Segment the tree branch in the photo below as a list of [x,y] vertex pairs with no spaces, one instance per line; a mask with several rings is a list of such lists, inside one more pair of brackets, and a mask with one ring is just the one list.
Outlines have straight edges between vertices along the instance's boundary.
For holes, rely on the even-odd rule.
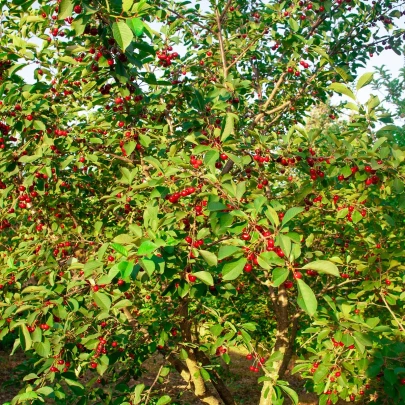
[[223,72],[224,78],[225,80],[228,75],[228,70],[225,52],[222,34],[222,30],[221,17],[219,13],[218,9],[216,9],[216,19],[218,31],[217,36],[219,42],[220,52],[223,68]]

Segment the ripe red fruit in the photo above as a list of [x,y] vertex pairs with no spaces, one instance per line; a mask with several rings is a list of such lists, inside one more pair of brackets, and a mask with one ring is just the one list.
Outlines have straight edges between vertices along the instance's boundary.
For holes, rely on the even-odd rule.
[[109,260],[111,262],[115,260],[113,256],[109,255],[111,256],[108,256],[107,260],[108,258],[108,262]]
[[248,354],[247,356],[246,354],[246,359],[248,360],[252,360],[253,359],[253,355],[252,354]]
[[125,281],[121,279],[119,279],[117,283],[119,285],[117,286],[121,286],[125,285]]
[[78,14],[80,14],[82,11],[82,7],[79,5],[75,5],[74,8],[74,12]]
[[249,233],[242,233],[241,238],[242,240],[247,241],[251,239],[251,237]]
[[99,291],[99,286],[98,285],[94,285],[92,288],[94,292],[95,292]]
[[284,287],[287,289],[291,289],[293,286],[293,282],[289,280],[288,280],[284,282]]
[[297,271],[296,270],[293,274],[293,277],[296,279],[302,279],[303,276],[301,272]]
[[245,264],[244,269],[245,272],[251,272],[253,268],[253,267],[250,263],[246,263],[248,264]]
[[195,275],[189,274],[188,273],[188,278],[190,282],[195,282],[197,278]]
[[95,362],[91,362],[90,364],[90,368],[95,369],[97,368],[97,363]]
[[120,128],[124,127],[125,123],[123,121],[119,121],[118,124],[118,125]]
[[28,121],[32,121],[33,120],[33,116],[30,114],[26,116],[26,118]]
[[220,156],[221,160],[225,160],[224,161],[228,159],[228,157],[225,153],[221,153]]

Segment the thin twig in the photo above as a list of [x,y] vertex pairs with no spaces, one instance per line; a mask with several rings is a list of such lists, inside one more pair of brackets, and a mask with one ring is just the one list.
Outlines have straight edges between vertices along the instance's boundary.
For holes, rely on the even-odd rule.
[[219,43],[221,59],[222,59],[223,71],[224,78],[225,80],[228,74],[228,70],[225,52],[222,34],[222,29],[221,18],[218,9],[216,9],[216,19],[218,31],[217,35]]
[[228,0],[227,3],[222,11],[221,15],[220,16],[220,21],[222,22],[227,12],[233,1],[234,0]]
[[196,21],[190,19],[172,9],[168,8],[167,9],[168,11],[174,14],[178,17],[187,21],[198,26],[203,29],[213,34],[212,30],[206,26]]
[[383,293],[380,293],[380,297],[381,297],[384,304],[394,319],[397,323],[401,332],[404,332],[405,330],[404,326],[402,324],[397,318],[395,314],[391,309],[386,300]]
[[153,388],[157,382],[160,375],[162,368],[163,370],[164,364],[162,364],[159,369],[155,379],[152,384],[148,391],[147,397],[146,397],[144,405],[147,405],[149,403],[149,399]]

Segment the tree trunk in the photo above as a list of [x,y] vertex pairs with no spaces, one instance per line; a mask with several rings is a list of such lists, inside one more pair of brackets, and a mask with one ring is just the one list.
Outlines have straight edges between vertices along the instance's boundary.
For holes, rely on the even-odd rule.
[[[212,383],[214,386],[220,397],[223,401],[225,405],[237,405],[234,399],[232,394],[229,390],[216,370],[212,369],[210,373],[212,377]],[[209,365],[210,361],[206,354],[198,350],[197,355],[197,359],[204,365]]]
[[[277,324],[276,340],[273,353],[279,351],[282,355],[282,359],[273,363],[273,371],[265,375],[272,380],[264,382],[259,405],[273,405],[273,399],[274,387],[279,379],[283,377],[292,358],[298,323],[298,316],[294,316],[293,320],[289,313],[288,297],[284,285],[280,285],[278,288],[278,292],[276,296],[273,288],[270,290],[270,294],[275,312]],[[291,321],[292,320],[292,327],[290,327]]]
[[[201,376],[194,349],[187,346],[185,349],[188,355],[187,359],[185,361],[187,367],[194,387],[194,394],[199,398],[201,402],[210,405],[220,405],[219,401],[210,391],[206,385],[204,380]],[[193,343],[191,329],[192,324],[189,319],[188,308],[188,303],[187,299],[183,299],[179,311],[179,315],[181,316],[180,327],[183,338],[185,342]]]

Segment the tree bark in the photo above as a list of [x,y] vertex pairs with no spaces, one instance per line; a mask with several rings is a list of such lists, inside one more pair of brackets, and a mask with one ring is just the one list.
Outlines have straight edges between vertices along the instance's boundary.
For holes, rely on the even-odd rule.
[[[283,377],[287,369],[293,354],[293,350],[298,326],[298,316],[295,316],[292,320],[289,312],[289,306],[288,297],[284,285],[279,285],[277,296],[272,288],[270,294],[274,310],[276,317],[277,325],[276,340],[273,352],[280,352],[282,355],[282,359],[273,363],[273,371],[265,375],[270,378],[270,381],[265,381],[261,392],[260,405],[273,405],[273,399],[274,387],[279,379]],[[292,328],[290,326],[292,321]]]
[[[194,389],[194,394],[199,398],[202,403],[209,405],[220,405],[219,401],[210,391],[206,385],[204,380],[201,375],[194,349],[186,345],[185,349],[188,356],[185,362],[189,372],[191,380],[192,380]],[[182,319],[180,322],[180,327],[182,335],[185,342],[193,342],[192,337],[191,328],[192,324],[189,319],[188,308],[188,303],[187,299],[183,299],[180,306],[179,313]]]
[[[225,405],[237,405],[234,399],[232,394],[229,390],[216,370],[211,370],[212,379],[212,383]],[[206,354],[198,350],[197,355],[197,359],[204,365],[209,365],[210,361]]]

